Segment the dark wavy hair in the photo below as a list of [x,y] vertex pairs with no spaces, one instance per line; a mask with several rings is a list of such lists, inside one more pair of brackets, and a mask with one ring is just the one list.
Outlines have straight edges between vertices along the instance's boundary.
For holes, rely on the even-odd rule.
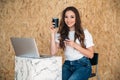
[[76,20],[75,25],[75,29],[74,42],[77,38],[81,44],[82,47],[85,48],[84,39],[85,37],[83,29],[81,25],[81,21],[80,16],[78,11],[75,7],[71,6],[66,8],[65,8],[62,13],[62,17],[60,22],[60,26],[58,30],[58,33],[60,33],[60,39],[59,37],[60,43],[59,45],[61,49],[62,47],[64,50],[65,46],[64,41],[67,37],[68,38],[69,31],[69,27],[66,25],[65,20],[65,13],[68,11],[73,11],[76,17],[76,18],[75,22]]

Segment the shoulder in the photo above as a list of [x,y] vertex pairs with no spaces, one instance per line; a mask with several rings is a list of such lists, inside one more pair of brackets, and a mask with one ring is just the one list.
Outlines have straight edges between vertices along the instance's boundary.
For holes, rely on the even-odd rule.
[[58,33],[56,33],[55,36],[55,42],[59,43],[60,34]]
[[55,36],[60,36],[60,33],[56,33]]
[[60,33],[56,33],[55,36],[55,38],[59,39],[58,38],[60,37]]
[[91,33],[87,30],[89,29],[84,29],[85,40],[86,39],[91,39],[92,37]]
[[85,34],[89,34],[91,33],[87,30],[89,29],[84,28],[86,29],[83,29],[83,30]]

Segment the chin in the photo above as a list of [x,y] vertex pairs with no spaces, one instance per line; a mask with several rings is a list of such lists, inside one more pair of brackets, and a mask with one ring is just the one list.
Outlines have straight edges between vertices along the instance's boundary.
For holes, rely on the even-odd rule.
[[72,25],[68,25],[69,28],[75,27]]

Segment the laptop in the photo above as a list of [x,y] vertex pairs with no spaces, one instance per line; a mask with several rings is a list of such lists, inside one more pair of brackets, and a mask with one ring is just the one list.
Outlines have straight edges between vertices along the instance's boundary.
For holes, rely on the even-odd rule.
[[[14,37],[10,38],[14,51],[16,56],[20,57],[33,58],[40,58],[41,57],[38,50],[35,39],[33,38],[23,38]],[[44,57],[51,57],[49,56],[45,55],[47,56],[41,56]]]

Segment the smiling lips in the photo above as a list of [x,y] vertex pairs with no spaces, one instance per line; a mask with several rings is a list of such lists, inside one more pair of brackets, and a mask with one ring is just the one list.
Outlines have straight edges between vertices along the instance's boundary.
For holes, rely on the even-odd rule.
[[67,22],[67,25],[70,27],[74,25],[72,22]]

